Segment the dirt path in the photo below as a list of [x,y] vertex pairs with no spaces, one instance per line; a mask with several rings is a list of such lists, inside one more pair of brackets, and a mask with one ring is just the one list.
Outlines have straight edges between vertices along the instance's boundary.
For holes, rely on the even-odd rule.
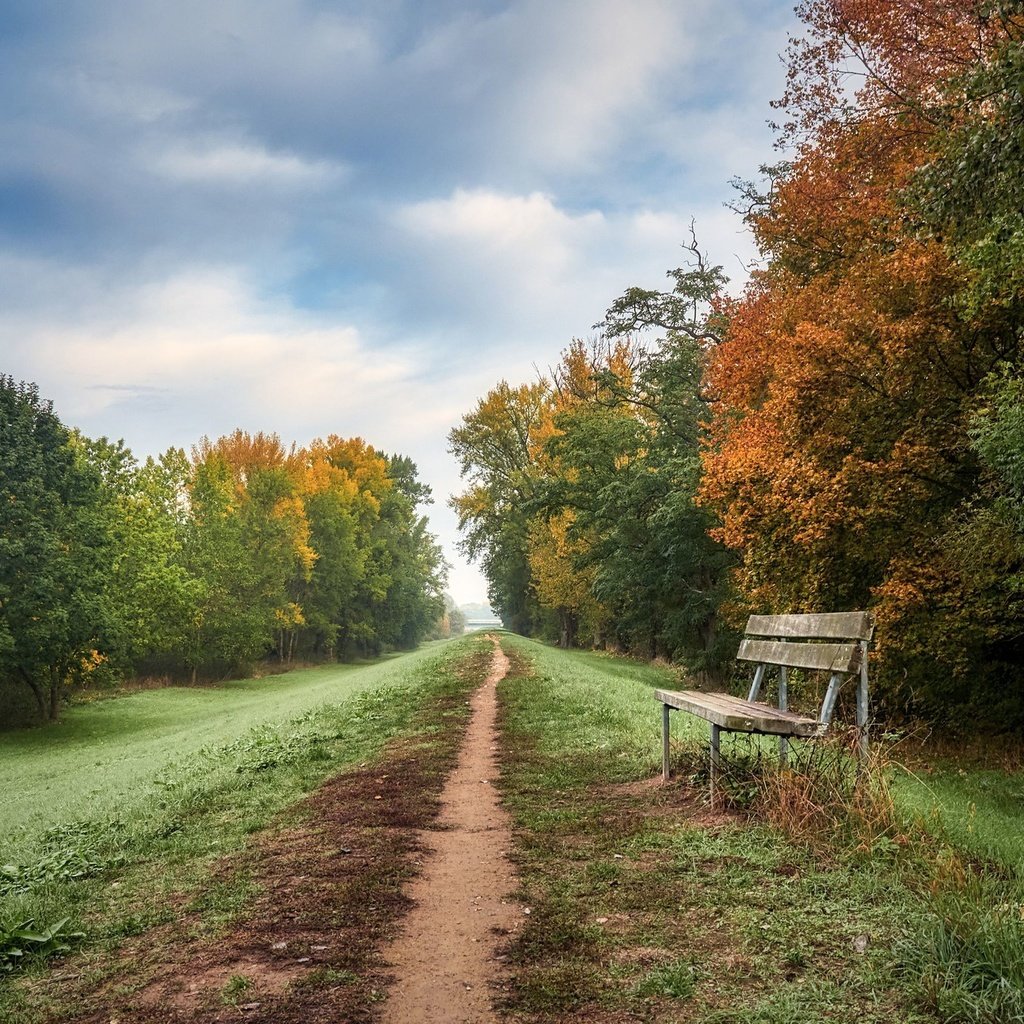
[[509,663],[496,640],[491,672],[472,698],[472,716],[456,769],[449,778],[441,795],[440,830],[422,835],[427,850],[424,869],[410,890],[415,906],[406,918],[403,934],[383,953],[397,976],[382,1015],[386,1024],[481,1022],[498,1021],[490,1005],[494,989],[505,975],[496,947],[522,920],[510,897],[516,883],[505,852],[512,846],[509,822],[494,785],[498,773],[496,721],[497,713],[496,685],[508,671]]

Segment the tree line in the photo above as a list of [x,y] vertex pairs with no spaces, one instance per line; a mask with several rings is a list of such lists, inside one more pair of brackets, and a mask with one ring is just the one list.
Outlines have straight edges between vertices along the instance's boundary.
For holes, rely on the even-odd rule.
[[302,447],[284,445],[276,434],[235,432],[214,441],[204,438],[188,454],[178,447],[140,463],[123,443],[89,438],[63,424],[35,387],[0,375],[0,699],[10,713],[22,691],[43,718],[56,719],[69,687],[91,680],[116,680],[139,672],[196,681],[247,670],[260,660],[334,659],[412,647],[431,632],[451,630],[458,614],[442,592],[448,568],[419,508],[431,498],[408,457],[383,454],[360,439],[331,435]]
[[738,294],[690,239],[688,261],[663,292],[631,288],[611,305],[592,343],[573,342],[548,374],[519,388],[500,382],[449,436],[469,486],[455,498],[466,552],[482,561],[495,607],[518,630],[685,660],[697,670],[721,676],[735,648],[735,633],[747,613],[872,608],[877,618],[875,690],[882,715],[923,717],[946,727],[973,720],[1015,729],[1024,726],[1024,234],[1024,18],[1017,3],[964,0],[810,0],[798,9],[806,30],[789,44],[787,90],[777,103],[779,143],[788,159],[763,167],[760,181],[737,183],[736,203],[759,247],[760,259]]

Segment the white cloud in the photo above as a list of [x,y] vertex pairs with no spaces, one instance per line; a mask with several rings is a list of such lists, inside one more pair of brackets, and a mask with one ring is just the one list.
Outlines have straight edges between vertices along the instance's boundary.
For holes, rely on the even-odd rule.
[[353,16],[286,0],[226,0],[217,4],[186,2],[169,6],[160,0],[139,0],[127,11],[120,3],[97,3],[97,14],[83,40],[83,52],[91,66],[114,67],[128,79],[160,83],[159,87],[170,88],[169,82],[204,96],[238,89],[242,84],[263,85],[259,91],[271,94],[280,88],[315,98],[319,89],[377,61],[377,45],[364,16]]
[[681,246],[689,240],[691,216],[695,221],[698,242],[735,282],[744,278],[741,262],[750,260],[753,250],[737,216],[719,205],[689,210],[648,208],[611,214],[597,210],[569,211],[559,206],[552,197],[538,193],[516,196],[483,189],[458,189],[449,196],[399,207],[391,219],[400,236],[393,244],[417,272],[403,281],[403,296],[410,305],[407,318],[416,317],[416,302],[420,303],[419,321],[436,321],[457,308],[465,336],[491,337],[490,350],[508,360],[502,345],[512,344],[527,368],[532,358],[547,363],[575,336],[585,336],[615,298],[633,284],[654,288],[665,287],[665,271],[686,261]]
[[[195,268],[152,283],[114,287],[95,278],[92,286],[103,289],[103,308],[78,308],[48,315],[36,308],[20,316],[9,314],[0,325],[0,338],[14,373],[36,381],[57,400],[59,412],[88,430],[117,421],[117,407],[131,396],[133,421],[124,424],[128,439],[164,434],[163,445],[187,443],[203,433],[227,430],[238,425],[281,430],[292,419],[326,431],[347,429],[337,423],[339,407],[347,424],[372,411],[411,378],[413,369],[400,354],[371,352],[355,326],[332,324],[260,301],[237,273],[225,268]],[[48,289],[60,290],[62,269],[47,267]],[[68,271],[69,287],[82,291],[82,270]],[[148,410],[135,399],[149,394],[165,396]],[[175,408],[175,424],[167,423],[167,403]]]
[[449,126],[457,134],[469,125],[494,170],[514,176],[522,170],[569,170],[589,172],[597,155],[610,152],[660,104],[666,77],[678,85],[693,64],[698,29],[711,5],[704,0],[681,4],[668,0],[563,0],[555,5],[544,0],[522,0],[486,17],[478,11],[464,13],[432,27],[411,51],[386,68],[391,84],[409,92],[414,103],[420,99],[412,89],[429,96],[437,87],[443,103],[459,114]]
[[419,202],[399,208],[395,215],[396,224],[428,245],[435,244],[444,247],[449,255],[461,254],[462,258],[486,274],[519,272],[519,283],[562,274],[569,270],[579,250],[603,227],[605,217],[597,210],[574,215],[558,208],[551,197],[537,192],[522,196],[504,194],[485,189],[469,190],[457,189],[450,197]]
[[[215,437],[237,428],[278,432],[287,443],[329,434],[359,435],[378,448],[410,454],[436,493],[431,519],[453,567],[452,587],[459,601],[482,599],[486,590],[480,574],[458,555],[455,518],[444,503],[459,485],[457,469],[445,453],[445,434],[491,382],[490,369],[472,361],[445,368],[443,387],[428,379],[439,371],[431,348],[381,349],[353,324],[338,324],[259,298],[238,273],[225,267],[198,268],[144,284],[118,283],[80,268],[0,257],[0,274],[10,274],[22,287],[23,311],[8,309],[0,316],[0,349],[4,373],[36,382],[64,421],[93,436],[123,437],[137,455],[155,454],[173,445],[188,448],[205,434]],[[70,300],[65,304],[48,301],[63,292]]]
[[514,145],[545,166],[582,167],[597,154],[614,150],[631,125],[646,118],[657,100],[659,80],[668,72],[674,80],[691,63],[695,46],[688,26],[700,16],[704,3],[679,4],[660,0],[582,0],[557,4],[535,2],[516,9],[521,14],[514,37],[516,52],[523,65],[509,79],[509,88],[502,100],[499,122],[512,127]]
[[11,100],[0,114],[0,140],[12,185],[0,262],[0,345],[4,370],[37,381],[64,417],[90,433],[123,434],[136,451],[153,451],[242,426],[301,440],[322,432],[356,433],[417,458],[442,503],[456,473],[444,451],[444,434],[498,377],[523,380],[593,324],[626,286],[663,287],[666,269],[679,265],[693,215],[699,240],[736,281],[753,250],[736,217],[721,208],[730,175],[749,176],[774,156],[762,125],[783,78],[775,57],[793,14],[784,0],[744,0],[724,6],[707,0],[531,0],[421,4],[408,0],[330,5],[284,0],[123,4],[97,0],[71,19],[53,17],[43,33],[4,41],[0,80]]
[[279,185],[300,187],[314,185],[335,184],[344,176],[345,168],[336,162],[321,160],[308,160],[289,152],[272,152],[263,146],[243,142],[192,139],[170,143],[157,150],[145,160],[155,172],[169,178],[185,182],[255,185]]
[[197,100],[178,91],[156,86],[139,79],[128,79],[116,64],[104,63],[92,67],[80,65],[74,67],[69,73],[66,66],[50,78],[50,88],[78,104],[82,109],[105,119],[114,119],[142,125],[179,117],[194,109]]

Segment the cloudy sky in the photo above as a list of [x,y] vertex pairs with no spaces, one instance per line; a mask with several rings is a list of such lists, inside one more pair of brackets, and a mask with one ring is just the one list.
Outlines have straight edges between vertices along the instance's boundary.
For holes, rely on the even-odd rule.
[[737,218],[725,209],[731,177],[754,177],[759,164],[772,161],[769,100],[783,89],[779,55],[795,25],[791,3],[768,0],[238,0],[0,0],[0,372],[37,382],[64,421],[92,435],[122,436],[140,457],[235,429],[276,431],[288,442],[339,432],[414,457],[437,499],[430,516],[453,564],[451,591],[460,602],[484,598],[485,583],[455,552],[455,522],[444,501],[460,483],[445,434],[497,379],[519,382],[552,363],[572,337],[586,337],[611,301],[629,285],[661,286],[694,217],[701,243],[737,282],[753,252]]

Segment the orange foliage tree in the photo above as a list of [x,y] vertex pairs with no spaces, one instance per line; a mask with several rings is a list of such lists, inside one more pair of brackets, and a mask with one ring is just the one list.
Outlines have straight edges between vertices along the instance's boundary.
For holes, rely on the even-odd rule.
[[771,171],[767,190],[744,185],[747,218],[765,258],[733,312],[727,336],[711,357],[706,384],[714,408],[704,458],[703,502],[721,518],[718,536],[743,556],[736,579],[749,607],[761,610],[843,609],[874,603],[878,614],[884,690],[892,708],[911,706],[940,718],[993,688],[994,672],[1014,646],[1004,607],[1015,599],[972,570],[956,550],[978,508],[982,468],[968,436],[986,380],[1002,363],[1018,361],[1021,325],[998,295],[964,297],[971,273],[958,249],[921,215],[915,193],[951,134],[979,110],[964,103],[966,78],[1011,40],[1016,21],[968,0],[815,0],[800,7],[809,34],[791,44],[782,133],[795,158]]

